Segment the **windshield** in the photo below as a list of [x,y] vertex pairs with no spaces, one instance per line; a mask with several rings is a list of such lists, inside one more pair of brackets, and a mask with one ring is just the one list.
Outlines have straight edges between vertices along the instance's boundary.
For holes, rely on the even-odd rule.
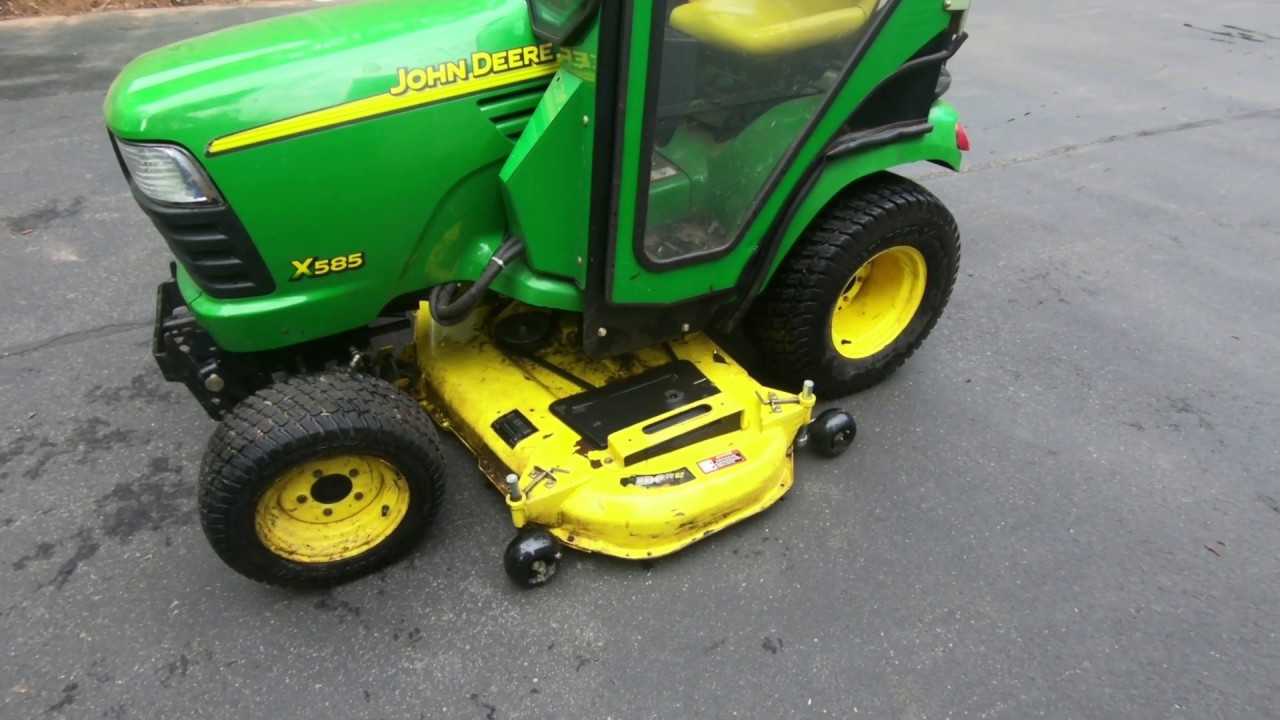
[[556,44],[565,43],[574,32],[580,28],[598,5],[599,0],[528,0],[534,32],[543,40]]

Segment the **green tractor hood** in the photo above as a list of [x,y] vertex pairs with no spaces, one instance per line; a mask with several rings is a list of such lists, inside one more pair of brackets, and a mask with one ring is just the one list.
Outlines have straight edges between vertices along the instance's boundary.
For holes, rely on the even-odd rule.
[[549,47],[536,49],[524,2],[517,0],[444,0],[425,4],[419,0],[389,0],[323,8],[234,27],[146,53],[130,63],[112,85],[104,107],[109,128],[120,138],[177,142],[197,153],[207,152],[212,141],[272,123],[383,96],[399,88],[402,94],[503,75],[527,67],[527,59],[544,66],[553,61]]
[[[297,13],[221,31],[145,54],[126,67],[109,91],[104,110],[111,133],[119,140],[179,145],[196,158],[226,203],[206,221],[141,202],[179,260],[178,279],[183,298],[220,347],[233,351],[268,350],[366,325],[395,300],[449,280],[475,279],[508,232],[499,172],[560,64],[551,46],[536,40],[524,0],[374,0]],[[574,309],[581,301],[573,283],[539,279],[524,263],[502,276],[503,283],[522,284],[544,306]]]

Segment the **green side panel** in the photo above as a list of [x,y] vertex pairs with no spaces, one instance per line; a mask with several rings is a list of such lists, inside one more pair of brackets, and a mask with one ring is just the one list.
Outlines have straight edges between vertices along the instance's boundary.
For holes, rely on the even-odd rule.
[[[597,53],[599,38],[598,14],[576,45],[558,49],[560,67],[502,170],[503,195],[512,232],[525,240],[526,250],[524,260],[532,271],[523,288],[504,289],[511,272],[500,275],[493,288],[536,305],[576,311],[582,311],[587,265],[585,254],[588,242],[592,189],[591,184],[594,155]],[[552,282],[561,293],[554,295],[541,287]],[[529,301],[536,286],[539,292],[537,303]]]
[[526,241],[526,262],[539,272],[570,279],[579,287],[585,287],[585,263],[591,195],[592,146],[595,94],[593,86],[566,70],[561,70],[554,79],[502,172],[504,195],[515,233]]
[[961,169],[962,155],[956,143],[957,112],[948,103],[936,102],[930,113],[931,132],[922,137],[881,147],[862,153],[855,153],[825,163],[821,175],[808,195],[804,198],[785,231],[783,243],[768,275],[770,279],[808,226],[831,200],[847,187],[862,178],[892,168],[919,162],[931,162],[938,163],[957,171]]
[[[206,159],[206,167],[244,223],[276,281],[278,290],[269,297],[224,302],[207,296],[190,307],[218,343],[229,350],[261,349],[294,343],[369,324],[390,299],[407,292],[474,273],[503,240],[506,225],[496,176],[511,143],[481,116],[474,103],[458,102],[391,116]],[[291,281],[294,260],[343,256],[357,252],[365,253],[364,267],[330,278]],[[432,143],[433,127],[453,128],[449,142]]]

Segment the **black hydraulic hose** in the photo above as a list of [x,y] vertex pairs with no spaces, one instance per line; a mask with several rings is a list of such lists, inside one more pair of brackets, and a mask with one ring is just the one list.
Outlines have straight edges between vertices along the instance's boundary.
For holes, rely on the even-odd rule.
[[468,318],[483,298],[493,280],[506,268],[507,264],[521,256],[526,248],[520,238],[511,238],[506,241],[494,254],[476,282],[459,297],[454,298],[454,294],[459,287],[459,283],[449,283],[432,289],[429,294],[429,308],[432,319],[437,324],[447,326],[458,325]]

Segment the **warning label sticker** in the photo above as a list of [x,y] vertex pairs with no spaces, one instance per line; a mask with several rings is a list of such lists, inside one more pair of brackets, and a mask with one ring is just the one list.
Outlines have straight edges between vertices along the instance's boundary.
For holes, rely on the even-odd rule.
[[739,450],[735,450],[698,462],[699,469],[705,474],[710,474],[717,471],[746,461],[745,457]]

